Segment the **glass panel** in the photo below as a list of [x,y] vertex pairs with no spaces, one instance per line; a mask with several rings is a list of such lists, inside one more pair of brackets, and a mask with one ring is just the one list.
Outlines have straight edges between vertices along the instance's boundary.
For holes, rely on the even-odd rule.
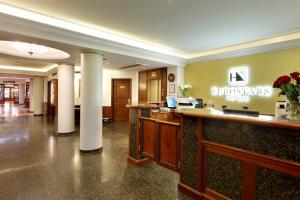
[[10,98],[10,88],[5,88],[4,95],[5,98]]

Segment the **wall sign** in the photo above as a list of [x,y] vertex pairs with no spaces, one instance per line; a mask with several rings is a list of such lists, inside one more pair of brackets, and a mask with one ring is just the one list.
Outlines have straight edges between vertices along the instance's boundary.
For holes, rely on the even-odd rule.
[[247,86],[249,83],[249,68],[247,67],[236,67],[238,68],[233,68],[229,69],[228,74],[228,80],[229,86],[221,87],[215,87],[215,86],[211,88],[211,92],[213,96],[225,96],[226,101],[239,102],[249,102],[251,96],[255,96],[268,97],[272,95],[273,88],[270,86],[257,86],[253,87],[251,86]]

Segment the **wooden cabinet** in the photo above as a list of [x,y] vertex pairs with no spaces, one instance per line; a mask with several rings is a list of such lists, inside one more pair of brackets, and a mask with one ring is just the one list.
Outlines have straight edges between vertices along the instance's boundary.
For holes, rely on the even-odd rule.
[[180,141],[180,123],[176,123],[164,121],[148,118],[140,118],[141,127],[140,128],[141,140],[140,145],[141,143],[141,151],[142,155],[153,160],[159,164],[175,171],[179,170],[179,152],[180,145],[179,147]]

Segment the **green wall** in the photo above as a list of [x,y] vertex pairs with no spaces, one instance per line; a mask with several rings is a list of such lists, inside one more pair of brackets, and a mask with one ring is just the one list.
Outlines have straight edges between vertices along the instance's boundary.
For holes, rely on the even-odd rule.
[[270,97],[251,97],[250,101],[246,103],[238,102],[232,102],[226,101],[224,96],[218,97],[211,95],[211,87],[214,86],[221,87],[228,86],[228,72],[229,68],[243,66],[248,66],[249,68],[250,80],[248,86],[265,86],[267,85],[272,86],[273,82],[278,76],[288,74],[295,71],[300,71],[300,48],[291,49],[280,51],[233,58],[197,63],[188,65],[185,69],[185,83],[189,83],[193,87],[190,92],[189,95],[203,98],[206,103],[210,100],[215,104],[217,108],[221,108],[222,105],[226,105],[230,108],[240,109],[244,106],[248,106],[250,110],[256,110],[266,114],[274,114],[275,104],[276,101],[283,98],[278,98],[278,90],[273,89],[273,95]]

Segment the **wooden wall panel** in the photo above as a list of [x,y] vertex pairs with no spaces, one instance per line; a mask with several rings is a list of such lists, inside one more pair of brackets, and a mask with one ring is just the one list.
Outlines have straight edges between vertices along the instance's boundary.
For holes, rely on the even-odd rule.
[[103,106],[102,110],[102,114],[103,118],[108,118],[112,119],[113,115],[112,117],[112,107],[110,106]]
[[159,162],[168,166],[174,169],[177,169],[178,165],[178,157],[179,151],[178,146],[179,148],[178,135],[178,126],[171,125],[166,123],[160,123],[159,129]]
[[166,101],[167,91],[167,68],[163,68],[159,69],[144,71],[139,72],[139,84],[138,99],[139,103],[142,103],[147,102],[147,81],[149,80],[156,79],[160,79],[161,81],[161,101]]
[[142,151],[144,155],[150,158],[154,158],[155,150],[155,141],[156,137],[155,135],[157,131],[157,124],[155,121],[151,120],[145,120],[143,121],[142,130]]
[[161,68],[161,74],[162,74],[161,79],[162,83],[161,81],[161,101],[166,101],[167,93],[167,68],[163,68],[162,70]]
[[138,99],[139,103],[146,102],[147,102],[147,78],[148,74],[147,76],[147,71],[141,71],[143,72],[139,72],[139,84]]

